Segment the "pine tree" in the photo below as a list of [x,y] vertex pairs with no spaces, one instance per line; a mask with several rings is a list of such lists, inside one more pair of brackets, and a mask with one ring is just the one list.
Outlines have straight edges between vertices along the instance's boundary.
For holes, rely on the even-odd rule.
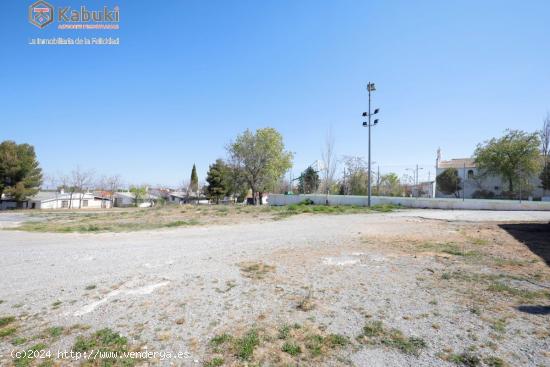
[[227,194],[229,186],[229,169],[222,159],[218,159],[214,164],[210,165],[206,180],[209,183],[206,189],[209,199],[215,199],[216,203],[219,203],[219,199]]
[[0,144],[0,197],[3,193],[17,201],[23,201],[37,193],[38,189],[42,182],[42,171],[36,158],[34,147],[28,144],[18,144],[13,141],[5,141]]
[[319,187],[320,182],[318,173],[311,167],[308,167],[302,174],[299,178],[299,192],[306,194],[311,194],[317,191]]

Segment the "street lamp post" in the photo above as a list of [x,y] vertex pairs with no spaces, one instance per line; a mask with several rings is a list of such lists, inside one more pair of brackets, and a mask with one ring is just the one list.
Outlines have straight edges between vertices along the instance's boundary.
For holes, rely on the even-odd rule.
[[368,112],[363,112],[362,116],[368,118],[368,121],[363,122],[363,126],[368,128],[368,207],[372,206],[371,205],[371,176],[372,178],[371,169],[371,127],[378,123],[378,119],[375,119],[373,123],[371,123],[371,116],[376,114],[380,111],[377,107],[371,114],[371,92],[376,90],[374,83],[369,82],[367,86],[368,94]]

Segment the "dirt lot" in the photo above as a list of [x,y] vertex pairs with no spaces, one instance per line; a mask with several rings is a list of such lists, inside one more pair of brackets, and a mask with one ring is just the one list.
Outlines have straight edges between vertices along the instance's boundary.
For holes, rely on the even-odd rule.
[[321,214],[339,214],[381,212],[391,211],[394,207],[387,205],[374,206],[370,208],[355,206],[331,206],[299,205],[295,204],[282,207],[272,207],[268,206],[258,207],[238,205],[186,205],[182,206],[176,205],[161,206],[153,208],[117,208],[106,210],[47,210],[30,212],[20,211],[5,215],[4,221],[0,215],[0,227],[8,225],[25,231],[42,232],[71,233],[127,232],[200,225],[229,224],[277,220],[304,213]]
[[[118,233],[40,233],[0,230],[1,268],[0,311],[0,366],[60,365],[271,366],[550,366],[550,213],[452,212],[429,210],[408,210],[388,213],[367,213],[332,215],[306,214],[270,217],[268,213],[252,213],[223,223]],[[31,349],[41,352],[45,359],[14,358],[13,352]],[[76,360],[99,350],[106,359]],[[126,351],[137,351],[140,355],[120,357]],[[151,357],[137,360],[148,351]],[[82,354],[59,355],[64,351]]]

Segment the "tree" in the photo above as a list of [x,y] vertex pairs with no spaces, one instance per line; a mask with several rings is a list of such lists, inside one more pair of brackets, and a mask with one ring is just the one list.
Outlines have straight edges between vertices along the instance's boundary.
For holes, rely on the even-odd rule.
[[380,176],[380,181],[381,191],[383,195],[394,196],[399,196],[401,193],[401,185],[399,177],[396,173],[391,172]]
[[248,192],[248,188],[246,180],[244,176],[242,168],[235,161],[232,160],[226,163],[228,171],[227,191],[227,195],[231,195],[238,201],[242,201],[246,196]]
[[299,193],[310,194],[315,192],[318,190],[320,182],[318,173],[310,166],[305,170],[299,178]]
[[115,207],[114,206],[114,195],[121,185],[121,179],[119,175],[112,175],[114,176],[102,177],[100,185],[101,185],[103,190],[109,192],[109,197],[111,204],[111,208]]
[[477,146],[474,155],[477,167],[484,175],[491,174],[499,176],[508,183],[510,193],[514,191],[514,184],[538,172],[540,164],[540,154],[539,147],[540,141],[538,133],[528,133],[518,130],[506,130],[506,134],[500,138],[493,138]]
[[230,169],[225,163],[222,159],[217,159],[215,163],[209,166],[209,171],[208,171],[206,180],[208,184],[206,191],[207,194],[210,199],[215,199],[217,205],[219,203],[219,199],[227,194],[230,184],[231,176]]
[[326,202],[328,205],[328,197],[330,190],[331,186],[333,185],[335,172],[337,167],[337,160],[335,154],[335,139],[332,130],[330,128],[325,139],[325,143],[322,150],[322,158],[324,166],[323,169],[323,187],[322,191],[326,194]]
[[343,159],[345,169],[344,182],[341,192],[352,195],[366,195],[368,192],[368,164],[363,157],[346,156]]
[[72,187],[69,207],[73,206],[72,205],[72,197],[74,192],[79,192],[79,208],[83,207],[82,206],[82,201],[83,193],[88,189],[92,182],[94,173],[91,171],[86,171],[82,170],[78,165],[76,169],[71,172],[71,185]]
[[199,193],[198,192],[199,185],[198,178],[198,177],[195,164],[193,164],[190,180],[190,188],[191,192]]
[[546,163],[541,172],[539,176],[543,190],[550,190],[550,164]]
[[436,179],[437,189],[441,192],[447,195],[453,195],[458,198],[460,190],[462,190],[461,179],[456,168],[448,168],[438,175],[437,175]]
[[0,197],[4,194],[18,201],[22,201],[36,194],[42,182],[42,171],[36,158],[34,147],[28,144],[18,144],[13,141],[5,141],[0,144]]
[[142,202],[145,197],[147,193],[147,187],[143,186],[131,186],[129,190],[134,196],[134,205],[137,207],[141,201]]
[[259,194],[261,205],[262,201],[262,193],[274,187],[276,183],[292,165],[293,154],[285,150],[282,136],[278,131],[272,128],[257,129],[255,133],[247,130],[236,138],[227,148],[229,154],[234,165],[238,170],[252,191],[254,203],[256,204],[256,194]]
[[543,158],[543,169],[540,175],[541,183],[543,190],[550,190],[550,113],[548,113],[543,123],[543,127],[540,133],[541,147],[541,151]]

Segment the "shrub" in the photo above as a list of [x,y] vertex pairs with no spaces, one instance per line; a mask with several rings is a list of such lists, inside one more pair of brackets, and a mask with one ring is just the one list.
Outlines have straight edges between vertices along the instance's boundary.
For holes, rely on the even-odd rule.
[[291,355],[292,356],[296,356],[302,353],[300,346],[296,344],[288,342],[286,342],[282,347],[282,351],[287,353]]
[[477,190],[472,194],[472,198],[477,199],[494,199],[495,197],[495,193],[492,191],[483,189],[481,190]]

